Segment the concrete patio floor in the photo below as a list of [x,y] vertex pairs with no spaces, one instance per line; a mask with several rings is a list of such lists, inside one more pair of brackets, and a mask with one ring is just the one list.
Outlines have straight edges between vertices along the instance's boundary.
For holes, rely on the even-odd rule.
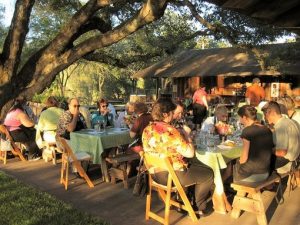
[[[123,184],[119,182],[115,185],[108,183],[104,183],[97,175],[93,180],[95,187],[91,188],[81,179],[75,178],[70,183],[68,191],[65,191],[63,186],[59,182],[61,164],[54,165],[51,163],[46,163],[42,160],[31,162],[22,162],[17,159],[10,159],[6,165],[0,164],[0,170],[16,178],[20,181],[35,187],[40,190],[47,192],[59,199],[71,204],[76,208],[85,211],[103,219],[114,225],[130,225],[135,224],[140,225],[144,225],[160,224],[152,220],[147,221],[144,219],[145,209],[145,198],[135,197],[132,194],[132,184],[130,189],[124,189]],[[300,187],[289,193],[287,189],[284,194],[284,203],[278,206],[274,198],[275,193],[267,191],[263,193],[264,204],[267,209],[267,218],[270,225],[300,225]],[[239,219],[232,219],[229,214],[225,215],[214,213],[209,216],[204,218],[200,218],[197,222],[193,223],[189,217],[174,210],[171,210],[171,224],[186,225],[192,224],[211,225],[233,225],[238,224],[257,225],[255,214],[243,213]],[[154,210],[163,212],[163,204],[156,198],[153,204]],[[131,183],[135,181],[132,178]]]

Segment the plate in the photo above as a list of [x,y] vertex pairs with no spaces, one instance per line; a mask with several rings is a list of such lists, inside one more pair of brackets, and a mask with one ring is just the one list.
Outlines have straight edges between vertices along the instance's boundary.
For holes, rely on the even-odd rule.
[[231,146],[224,145],[221,144],[216,146],[220,149],[226,150],[234,148]]
[[82,131],[88,132],[97,131],[95,129],[82,129]]

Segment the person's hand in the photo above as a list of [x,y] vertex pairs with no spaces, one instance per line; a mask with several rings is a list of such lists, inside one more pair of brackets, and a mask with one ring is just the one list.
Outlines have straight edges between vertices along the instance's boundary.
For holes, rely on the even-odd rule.
[[187,135],[190,135],[191,134],[191,130],[187,125],[183,125],[183,129]]
[[78,107],[77,106],[74,110],[74,117],[77,118],[79,117],[80,112]]

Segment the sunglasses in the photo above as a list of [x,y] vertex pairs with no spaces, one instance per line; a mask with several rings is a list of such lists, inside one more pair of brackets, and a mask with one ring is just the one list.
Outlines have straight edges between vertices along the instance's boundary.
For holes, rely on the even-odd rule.
[[74,108],[79,108],[81,106],[79,105],[73,105]]

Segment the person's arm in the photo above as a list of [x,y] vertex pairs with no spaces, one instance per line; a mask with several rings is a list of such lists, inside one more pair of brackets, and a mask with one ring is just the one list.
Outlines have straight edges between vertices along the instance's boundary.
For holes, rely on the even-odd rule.
[[67,131],[72,132],[75,130],[77,123],[79,115],[79,110],[77,107],[75,114],[74,114],[72,119],[70,123],[69,124],[68,123],[66,127]]
[[[193,158],[195,154],[195,151],[194,146],[190,137],[186,138],[188,139],[186,141],[182,135],[181,135],[179,131],[177,131],[176,128],[174,128],[176,131],[173,132],[174,136],[173,141],[174,141],[173,145],[176,146],[177,146],[177,152],[181,154],[183,156],[187,158]],[[177,136],[176,134],[177,132]]]
[[130,136],[131,138],[135,138],[138,132],[140,125],[140,120],[139,118],[141,117],[138,117],[134,122],[130,130]]
[[178,152],[183,156],[187,158],[193,158],[195,154],[195,151],[194,146],[192,142],[187,142],[186,145],[186,149],[183,150],[182,148],[178,148]]
[[261,99],[264,100],[265,98],[265,91],[262,87]]
[[34,127],[35,123],[30,119],[26,113],[22,112],[21,111],[18,115],[18,119],[20,120],[21,124],[25,126],[26,127]]
[[135,138],[136,134],[135,132],[130,131],[130,136],[131,138]]
[[239,160],[240,162],[240,164],[246,163],[248,159],[249,152],[250,146],[250,141],[247,140],[243,138],[242,141],[243,139],[243,147],[241,155]]
[[287,154],[287,150],[285,149],[275,149],[274,153],[276,156],[283,157]]
[[202,95],[202,100],[206,108],[208,109],[208,105],[207,100],[205,94],[203,97]]
[[184,139],[189,142],[192,142],[191,135],[191,130],[188,126],[184,125],[182,125],[184,126],[178,129],[178,130]]

